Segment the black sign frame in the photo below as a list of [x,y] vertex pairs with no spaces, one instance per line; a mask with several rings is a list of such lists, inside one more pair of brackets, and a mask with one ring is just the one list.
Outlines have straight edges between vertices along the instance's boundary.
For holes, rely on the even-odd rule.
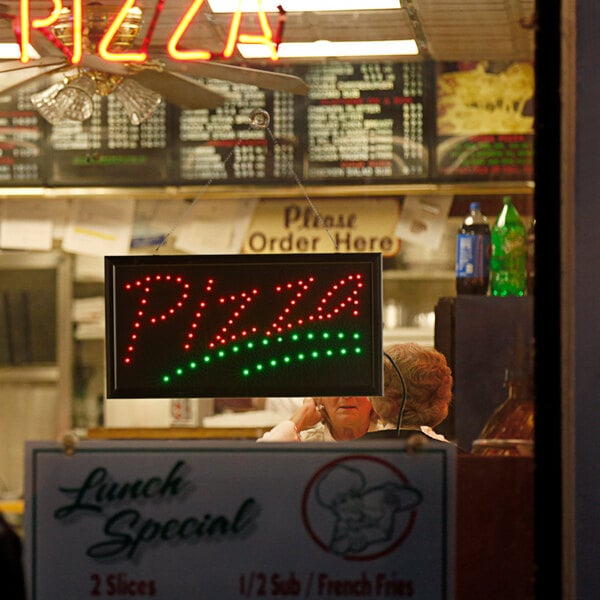
[[382,258],[380,253],[327,253],[323,254],[119,256],[105,256],[106,356],[107,398],[358,396],[374,396],[383,394]]

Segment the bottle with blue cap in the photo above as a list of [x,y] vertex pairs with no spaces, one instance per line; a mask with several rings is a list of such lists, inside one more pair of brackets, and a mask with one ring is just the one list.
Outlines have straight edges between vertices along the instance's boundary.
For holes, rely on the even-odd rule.
[[455,271],[456,279],[456,294],[486,295],[488,290],[490,271],[491,239],[490,227],[487,217],[482,213],[480,201],[472,201],[469,207],[469,213],[465,218],[457,234]]

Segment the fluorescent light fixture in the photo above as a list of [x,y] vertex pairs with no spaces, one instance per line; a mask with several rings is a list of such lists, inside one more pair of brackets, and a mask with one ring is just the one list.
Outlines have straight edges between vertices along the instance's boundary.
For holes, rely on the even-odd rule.
[[[0,59],[5,59],[9,60],[20,59],[21,53],[20,45],[16,43],[0,43]],[[38,59],[41,57],[34,48],[30,45],[28,45],[29,53],[31,59]]]
[[[280,58],[296,58],[374,56],[399,56],[418,55],[418,48],[415,40],[407,40],[358,41],[344,42],[332,42],[324,40],[313,42],[291,43],[280,43],[277,52]],[[237,47],[243,58],[270,58],[269,47],[262,44],[243,44],[239,43]]]
[[207,0],[213,13],[233,13],[239,10],[245,13],[256,12],[260,9],[266,12],[279,12],[278,7],[280,4],[286,13],[299,12],[317,12],[394,9],[401,8],[400,0],[278,0],[265,0],[259,5],[258,0]]
[[[93,97],[96,93],[96,82],[85,73],[74,78],[68,83],[59,83],[31,96],[31,102],[42,117],[52,124],[56,125],[64,122],[83,121],[89,119],[93,112]],[[150,118],[162,100],[161,96],[155,92],[145,88],[132,79],[126,78],[113,89],[114,97],[123,106],[132,125],[140,125]]]

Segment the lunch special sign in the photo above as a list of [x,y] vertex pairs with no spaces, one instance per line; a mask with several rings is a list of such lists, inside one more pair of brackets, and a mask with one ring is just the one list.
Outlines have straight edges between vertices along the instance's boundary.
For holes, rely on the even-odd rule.
[[452,445],[434,442],[418,449],[407,449],[403,443],[372,442],[283,444],[277,443],[190,441],[173,442],[85,441],[69,453],[60,443],[32,442],[26,443],[25,556],[30,600],[102,598],[152,598],[164,600],[232,600],[240,598],[394,598],[445,599],[453,598],[455,455]]

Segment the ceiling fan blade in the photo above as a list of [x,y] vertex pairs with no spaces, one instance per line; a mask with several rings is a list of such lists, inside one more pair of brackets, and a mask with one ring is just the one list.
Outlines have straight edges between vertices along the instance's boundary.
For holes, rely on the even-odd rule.
[[124,63],[107,61],[95,55],[84,55],[80,63],[82,67],[124,77],[130,77],[143,86],[163,96],[167,102],[187,109],[208,108],[215,108],[223,105],[226,100],[225,96],[210,89],[201,83],[183,75],[152,67],[145,68],[141,65],[128,65]]
[[37,28],[31,28],[30,32],[31,42],[33,46],[40,56],[47,57],[60,57],[64,60],[67,60],[67,56],[53,43]]
[[130,77],[143,86],[163,96],[168,102],[185,109],[216,108],[223,105],[228,98],[210,89],[199,82],[180,74],[150,69],[143,69],[138,72],[130,74]]
[[125,63],[119,62],[108,61],[96,55],[84,54],[78,66],[89,69],[103,72],[123,77],[128,76],[131,72]]
[[64,69],[65,65],[63,60],[63,64],[42,66],[33,66],[26,68],[4,72],[0,81],[0,94],[5,93],[15,88],[32,82],[42,77]]
[[193,77],[203,77],[229,81],[243,84],[254,85],[260,88],[288,92],[299,95],[307,95],[309,90],[310,86],[300,78],[293,75],[268,71],[252,68],[207,61],[176,61],[162,56],[161,60],[169,71],[180,73]]
[[58,66],[65,65],[67,61],[64,57],[40,57],[42,58],[32,60],[27,63],[24,63],[19,60],[0,61],[0,73],[2,73],[32,69],[37,67]]

